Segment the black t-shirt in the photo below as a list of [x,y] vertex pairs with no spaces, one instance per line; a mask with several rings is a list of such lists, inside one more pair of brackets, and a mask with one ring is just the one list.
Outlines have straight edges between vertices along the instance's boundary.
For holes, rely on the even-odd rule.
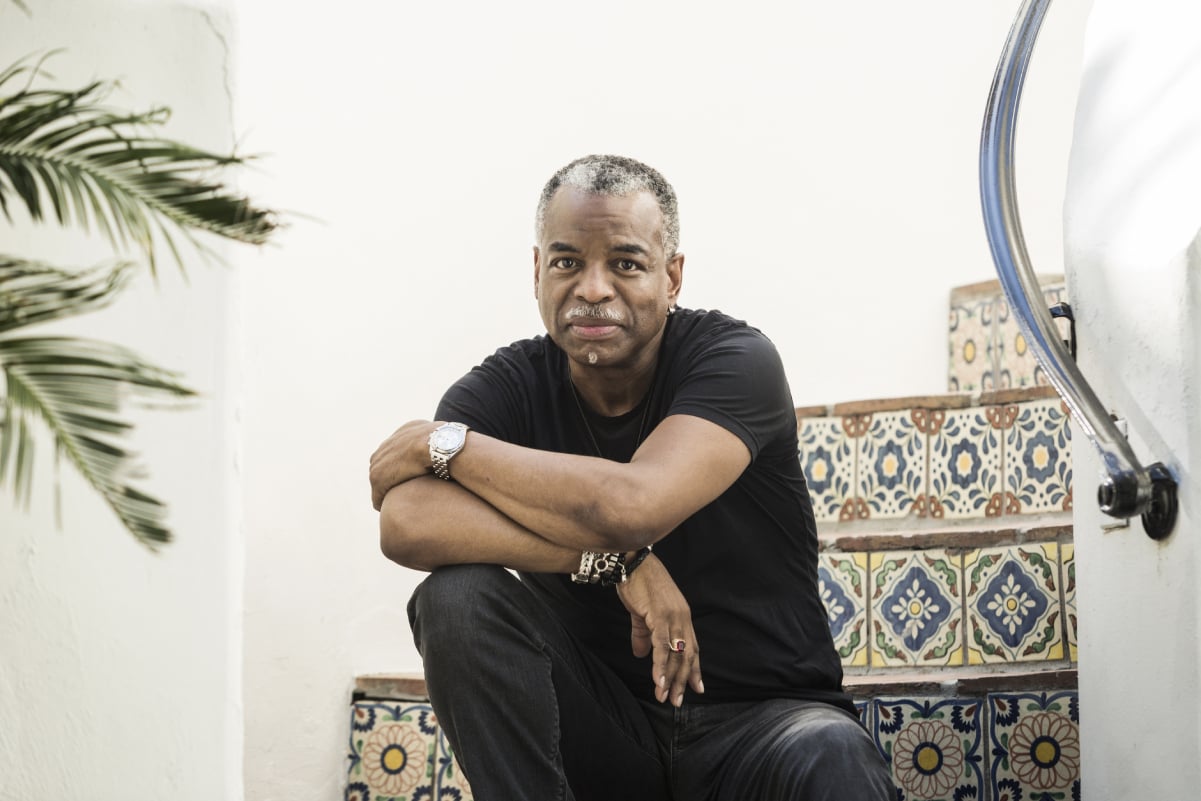
[[[437,410],[437,419],[463,422],[488,436],[535,449],[594,456],[629,461],[639,442],[667,416],[684,413],[711,421],[739,437],[752,455],[748,468],[725,493],[689,518],[654,547],[688,602],[699,642],[706,693],[687,693],[691,703],[796,698],[828,701],[854,710],[841,688],[842,673],[818,590],[816,529],[811,504],[798,459],[795,410],[776,347],[758,330],[716,311],[679,310],[668,319],[652,389],[638,407],[618,418],[602,418],[579,403],[570,384],[566,356],[547,336],[520,341],[498,351],[448,389]],[[549,603],[573,632],[619,674],[638,697],[653,699],[649,657],[635,660],[630,649],[630,619],[612,587],[574,584],[567,575],[522,573],[522,580]]]

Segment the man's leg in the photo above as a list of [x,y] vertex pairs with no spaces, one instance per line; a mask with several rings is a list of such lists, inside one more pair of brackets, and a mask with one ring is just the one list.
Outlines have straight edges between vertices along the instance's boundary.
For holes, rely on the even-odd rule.
[[699,739],[691,742],[687,730],[679,732],[682,746],[674,756],[672,766],[673,784],[679,798],[702,801],[895,801],[896,792],[887,767],[868,734],[856,718],[842,710],[820,702],[773,700],[751,706],[726,722],[708,729]]
[[628,689],[598,659],[581,649],[547,606],[503,568],[484,565],[464,565],[437,569],[419,586],[408,607],[416,644],[423,657],[431,703],[478,801],[625,799],[629,801],[667,801],[667,782],[651,727]]

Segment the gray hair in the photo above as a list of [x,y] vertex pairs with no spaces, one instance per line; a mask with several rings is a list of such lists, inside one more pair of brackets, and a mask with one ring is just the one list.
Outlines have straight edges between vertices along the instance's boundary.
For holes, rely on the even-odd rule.
[[561,186],[567,185],[588,193],[611,196],[623,196],[646,190],[655,196],[663,217],[663,247],[668,257],[674,256],[678,248],[680,227],[677,197],[672,187],[659,172],[645,164],[630,158],[611,155],[590,155],[575,160],[556,172],[544,187],[537,207],[536,218],[536,236],[540,241],[544,227],[546,210],[552,197]]

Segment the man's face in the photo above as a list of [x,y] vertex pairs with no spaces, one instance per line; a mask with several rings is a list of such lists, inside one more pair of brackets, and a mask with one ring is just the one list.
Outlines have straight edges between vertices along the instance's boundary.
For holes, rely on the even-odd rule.
[[567,186],[559,189],[546,207],[540,243],[534,249],[535,293],[548,334],[577,366],[636,368],[653,364],[666,318],[679,293],[682,277],[683,255],[668,257],[663,248],[663,215],[652,193],[644,191],[624,196],[595,195]]

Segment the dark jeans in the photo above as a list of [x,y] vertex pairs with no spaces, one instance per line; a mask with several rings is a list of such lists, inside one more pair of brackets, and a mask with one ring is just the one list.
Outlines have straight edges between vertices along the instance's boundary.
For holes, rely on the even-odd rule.
[[416,644],[423,657],[432,705],[478,801],[671,801],[892,801],[896,797],[888,770],[858,719],[826,703],[789,700],[727,704],[687,704],[681,709],[636,699],[622,681],[574,639],[548,607],[507,571],[493,566],[467,565],[438,569],[419,586],[408,607]]

